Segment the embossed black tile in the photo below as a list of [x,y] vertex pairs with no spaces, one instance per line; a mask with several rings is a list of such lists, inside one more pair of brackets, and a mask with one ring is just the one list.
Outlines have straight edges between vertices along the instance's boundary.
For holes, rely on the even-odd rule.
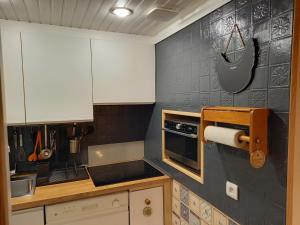
[[215,91],[220,90],[220,86],[219,82],[218,77],[217,75],[211,75],[210,78],[210,89],[211,91]]
[[238,9],[246,5],[247,4],[251,4],[251,0],[236,0],[236,8]]
[[269,55],[270,47],[268,43],[264,44],[260,44],[259,48],[258,57],[258,66],[268,66],[269,64]]
[[261,1],[256,1],[252,6],[252,17],[253,23],[255,23],[262,20],[268,19],[270,16],[270,4],[268,0],[259,0]]
[[251,89],[267,89],[268,85],[269,71],[269,67],[258,67],[260,68],[256,68],[253,80],[251,85]]
[[223,15],[226,15],[234,11],[235,11],[236,7],[235,9],[236,5],[235,4],[235,0],[232,0],[223,6],[221,8],[223,12]]
[[223,35],[230,34],[232,31],[234,27],[234,25],[236,22],[235,13],[232,13],[228,15],[224,17],[223,17],[222,21],[224,22],[222,22],[223,28],[222,26],[223,30],[223,33],[220,33]]
[[195,108],[198,112],[202,107],[206,106],[209,106],[209,95],[211,94],[207,93],[193,93],[191,94],[192,102],[192,106],[194,110]]
[[219,8],[215,10],[210,14],[210,21],[213,22],[220,19],[223,15],[223,9],[221,8]]
[[278,38],[289,36],[293,35],[292,34],[292,24],[293,24],[292,20],[292,16],[291,12],[288,12],[272,19],[272,37],[273,39]]
[[289,110],[289,88],[277,88],[273,89],[269,89],[268,94],[268,107],[277,112],[288,112]]
[[247,90],[244,91],[236,94],[234,94],[234,106],[239,107],[247,107],[249,104],[249,91]]
[[221,92],[221,105],[224,106],[233,106],[233,94],[232,94],[225,92]]
[[[245,42],[249,40],[251,38],[253,38],[253,27],[251,26],[249,27],[241,30],[241,35],[243,39]],[[234,34],[235,45],[235,49],[237,50],[244,49],[244,46],[239,34],[236,31]]]
[[208,92],[210,89],[210,80],[209,78],[211,77],[207,76],[202,76],[204,77],[200,77],[200,91],[203,92]]
[[[202,107],[208,105],[229,105],[251,107],[269,107],[274,110],[270,118],[270,153],[266,165],[258,172],[250,166],[248,154],[231,148],[223,148],[215,144],[208,144],[204,147],[209,149],[205,156],[205,171],[206,175],[205,184],[200,185],[173,169],[163,166],[169,173],[201,197],[205,199],[241,224],[250,225],[283,225],[283,215],[281,211],[275,217],[273,212],[277,212],[276,206],[281,205],[285,208],[284,200],[285,196],[284,185],[286,181],[288,118],[289,86],[286,86],[285,74],[289,74],[285,67],[278,70],[277,66],[290,64],[291,40],[285,41],[290,36],[274,36],[272,29],[275,19],[291,12],[291,6],[284,7],[290,4],[290,0],[270,0],[272,4],[267,0],[236,0],[231,2],[226,7],[222,7],[213,14],[211,13],[199,20],[199,47],[195,42],[198,28],[193,24],[182,32],[178,32],[162,43],[156,44],[157,58],[156,78],[157,82],[156,91],[156,103],[145,141],[145,157],[153,159],[159,165],[164,165],[161,161],[161,108],[180,110],[197,111]],[[259,40],[259,52],[258,65],[253,82],[246,90],[228,97],[226,92],[222,90],[219,84],[215,63],[216,50],[224,49],[225,41],[228,36],[224,30],[224,18],[234,13],[229,9],[233,2],[236,7],[236,21],[246,21],[244,30],[248,32],[247,37],[251,38],[255,35]],[[229,199],[224,193],[224,184],[226,180],[232,180],[240,186],[240,200],[235,202]],[[235,33],[233,39],[235,48],[230,47],[230,52],[235,52],[235,60],[243,53],[241,43],[239,44]],[[191,81],[190,87],[187,81],[174,82],[177,73],[182,73],[182,80],[190,72],[191,78],[186,78]],[[190,31],[192,46],[189,50],[183,43],[183,35],[187,35]],[[200,76],[209,76],[209,90],[205,87],[200,87]],[[254,5],[247,15],[242,9],[250,6]],[[264,7],[256,7],[264,2],[268,4]],[[251,24],[247,26],[248,20],[251,15]],[[191,63],[183,62],[184,58],[190,60]],[[256,20],[252,21],[255,14]],[[270,16],[272,10],[272,20]]]
[[291,38],[287,38],[283,39],[274,41],[271,42],[270,51],[270,63],[271,65],[283,63],[289,63],[291,59]]
[[213,91],[215,92],[210,92],[211,94],[210,93],[210,98],[209,102],[210,100],[210,105],[215,106],[216,106],[220,105],[221,99],[221,95],[220,91]]
[[269,42],[271,38],[270,37],[270,30],[271,24],[270,26],[270,21],[264,21],[262,22],[261,22],[254,24],[253,29],[254,38],[256,38],[258,40],[259,44],[262,44],[266,42]]
[[230,41],[230,34],[229,34],[227,35],[226,35],[220,38],[221,40],[222,45],[221,50],[223,52],[227,51],[226,52],[228,53],[233,52],[235,49],[235,45],[236,45],[234,37],[234,35],[231,39]]
[[234,59],[236,61],[240,60],[244,53],[244,50],[239,50],[235,52]]
[[215,54],[222,51],[223,50],[224,42],[223,38],[219,37],[218,38],[212,39],[210,43],[211,43],[212,49],[213,49]]
[[251,90],[249,94],[249,106],[252,107],[266,107],[267,103],[267,91],[265,90]]
[[210,24],[210,36],[215,38],[220,36],[224,35],[224,26],[223,19],[218,19],[220,20],[215,21]]
[[191,96],[192,97],[190,93],[177,93],[175,94],[175,98],[176,104],[175,102],[176,107],[181,107],[186,110],[190,110],[192,106],[192,100]]
[[280,87],[289,86],[290,80],[290,64],[279,64],[281,65],[276,65],[271,67],[270,70],[270,87]]
[[293,8],[293,0],[271,0],[271,7],[272,15],[273,17],[278,15],[284,12]]
[[210,24],[208,23],[206,24],[202,24],[200,30],[200,39],[202,39],[206,41],[210,39]]
[[286,219],[286,215],[285,210],[275,205],[271,207],[269,207],[268,206],[267,211],[265,215],[265,220],[264,224],[280,225],[285,224]]
[[202,59],[200,63],[201,67],[200,65],[201,71],[200,76],[205,76],[210,74],[210,63],[209,59]]
[[240,29],[242,29],[251,26],[251,11],[252,9],[250,4],[246,4],[245,6],[239,9],[236,13],[236,22],[238,25]]

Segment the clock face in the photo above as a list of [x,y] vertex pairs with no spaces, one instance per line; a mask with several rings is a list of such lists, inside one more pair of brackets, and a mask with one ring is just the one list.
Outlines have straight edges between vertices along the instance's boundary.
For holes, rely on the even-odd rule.
[[212,208],[208,203],[204,202],[202,202],[202,204],[200,206],[200,212],[201,218],[209,224],[211,224],[212,216]]

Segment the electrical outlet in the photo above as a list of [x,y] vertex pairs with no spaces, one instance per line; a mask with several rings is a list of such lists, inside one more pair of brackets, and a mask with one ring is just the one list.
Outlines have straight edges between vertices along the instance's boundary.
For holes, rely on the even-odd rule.
[[226,183],[226,192],[227,196],[228,196],[233,199],[236,200],[238,200],[238,186],[235,184],[228,181]]

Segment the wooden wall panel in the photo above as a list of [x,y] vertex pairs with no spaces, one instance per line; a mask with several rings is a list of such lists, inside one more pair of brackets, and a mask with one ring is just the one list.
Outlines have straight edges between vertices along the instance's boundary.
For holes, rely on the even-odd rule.
[[[3,225],[7,225],[9,220],[9,212],[8,191],[8,182],[7,157],[6,152],[7,140],[5,132],[6,128],[3,117],[3,111],[2,98],[0,95],[0,224]],[[0,86],[0,93],[2,93],[1,90],[1,83]]]
[[300,158],[300,138],[299,140],[300,134],[300,66],[299,68],[300,62],[300,0],[295,0],[294,13],[294,36],[293,40],[292,63],[292,78],[290,90],[291,95],[290,102],[289,140],[288,167],[288,178],[287,201],[287,225],[296,225],[300,223],[300,213],[299,215],[300,207],[300,166],[299,162]]

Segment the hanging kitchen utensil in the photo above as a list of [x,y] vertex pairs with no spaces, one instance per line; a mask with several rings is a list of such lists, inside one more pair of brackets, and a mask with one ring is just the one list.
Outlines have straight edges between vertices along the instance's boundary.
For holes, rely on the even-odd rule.
[[26,161],[26,155],[23,144],[23,136],[22,131],[20,131],[19,138],[19,144],[20,142],[19,146],[19,150],[18,159],[20,161]]
[[18,148],[18,134],[16,129],[14,129],[13,134],[14,147],[16,151]]
[[[245,42],[242,36],[239,28],[237,24],[235,24],[228,41],[224,53],[217,54],[216,63],[216,67],[220,84],[222,88],[226,91],[230,93],[238,93],[242,91],[249,86],[253,79],[255,68],[257,61],[257,54],[256,45],[254,39],[251,39]],[[243,54],[240,59],[234,62],[230,62],[226,54],[234,32],[236,30],[237,30],[242,43],[244,48]]]
[[39,160],[44,160],[48,159],[52,156],[53,152],[53,150],[48,148],[48,139],[47,135],[48,135],[47,129],[47,125],[45,125],[45,142],[44,149],[40,151],[40,152],[38,156]]
[[38,130],[37,137],[36,136],[36,141],[35,145],[34,150],[28,157],[28,161],[37,161],[38,157],[37,156],[37,150],[38,146],[41,152],[42,148],[42,144],[41,135],[41,130]]

